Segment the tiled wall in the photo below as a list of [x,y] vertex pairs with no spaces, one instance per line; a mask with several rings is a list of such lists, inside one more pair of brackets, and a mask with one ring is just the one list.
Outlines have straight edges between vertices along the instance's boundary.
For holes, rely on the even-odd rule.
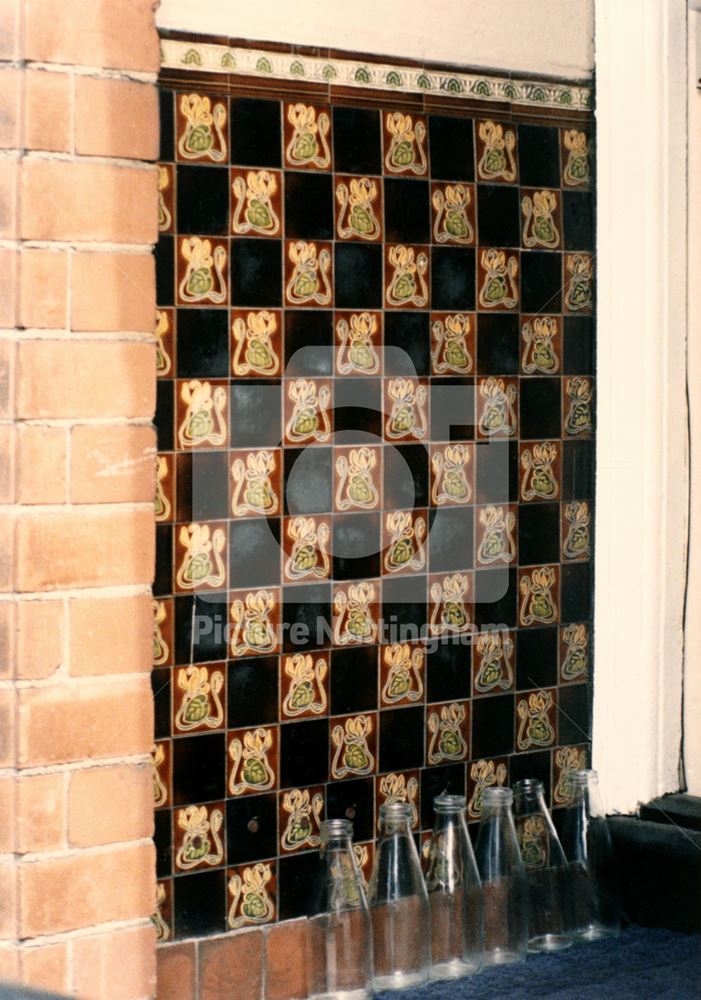
[[587,760],[591,676],[593,412],[591,121],[585,112],[514,101],[426,94],[397,86],[363,90],[304,80],[268,78],[259,58],[257,76],[237,74],[233,55],[220,74],[205,72],[197,45],[161,81],[160,238],[157,254],[159,365],[159,477],[154,688],[157,720],[155,784],[159,891],[158,929],[162,940],[203,935],[304,915],[323,816],[353,818],[359,859],[369,875],[379,804],[394,796],[412,802],[418,839],[424,842],[432,823],[432,798],[443,790],[467,793],[469,819],[476,824],[482,787],[533,775],[544,779],[555,808],[565,800],[567,771]]

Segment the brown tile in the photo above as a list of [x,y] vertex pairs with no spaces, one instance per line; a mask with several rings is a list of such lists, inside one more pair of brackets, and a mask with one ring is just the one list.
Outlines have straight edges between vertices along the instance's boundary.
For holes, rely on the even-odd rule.
[[308,995],[307,944],[307,920],[299,920],[279,924],[271,928],[266,937],[266,984],[267,1000],[304,1000]]
[[263,977],[263,933],[259,930],[252,930],[208,940],[202,942],[199,949],[199,969],[200,991],[205,1000],[231,1000],[233,983],[236,1000],[257,1000],[261,997]]
[[167,945],[159,947],[156,952],[157,964],[157,994],[158,1000],[197,1000],[196,949],[196,942]]

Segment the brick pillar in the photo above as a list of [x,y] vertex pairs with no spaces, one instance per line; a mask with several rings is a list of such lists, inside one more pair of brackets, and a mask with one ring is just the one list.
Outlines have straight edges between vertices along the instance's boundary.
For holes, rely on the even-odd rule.
[[158,113],[155,80],[160,55],[150,0],[0,0],[0,533],[0,975],[90,1000],[140,1000],[153,995],[155,941],[149,917],[154,908],[153,808],[149,759],[153,728],[149,679],[152,631],[151,585],[154,559],[154,491],[155,295],[152,245],[156,238]]

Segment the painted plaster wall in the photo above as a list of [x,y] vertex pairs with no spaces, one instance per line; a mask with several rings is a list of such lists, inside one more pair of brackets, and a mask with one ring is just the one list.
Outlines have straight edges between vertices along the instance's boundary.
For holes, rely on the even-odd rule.
[[421,60],[440,61],[544,75],[580,77],[590,74],[593,66],[593,0],[352,0],[273,0],[266,3],[233,3],[229,0],[163,0],[157,12],[157,27],[227,35],[241,38],[335,47]]

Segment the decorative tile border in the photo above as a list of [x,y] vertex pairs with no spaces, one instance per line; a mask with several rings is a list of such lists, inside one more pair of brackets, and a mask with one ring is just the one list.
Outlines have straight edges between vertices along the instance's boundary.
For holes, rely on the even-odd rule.
[[365,62],[354,59],[326,58],[186,40],[163,38],[161,42],[161,62],[164,69],[222,73],[252,77],[284,79],[392,92],[437,94],[531,107],[552,108],[568,108],[578,112],[591,109],[592,91],[590,87],[562,82],[523,80],[507,77],[386,63]]

